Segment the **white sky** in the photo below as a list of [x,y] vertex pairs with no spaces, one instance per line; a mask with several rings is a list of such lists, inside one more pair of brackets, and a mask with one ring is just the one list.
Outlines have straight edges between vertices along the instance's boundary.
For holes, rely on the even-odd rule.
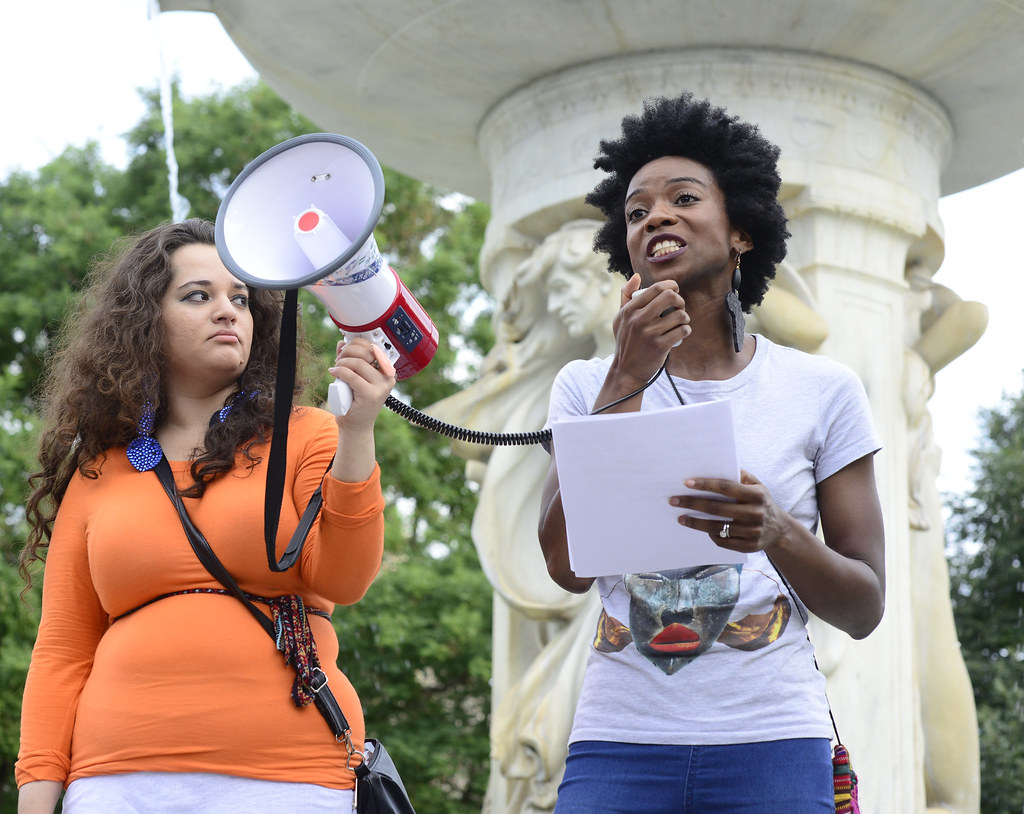
[[[155,87],[160,78],[161,50],[168,70],[179,74],[186,96],[229,87],[255,74],[212,14],[177,12],[161,14],[157,24],[149,19],[149,0],[35,0],[31,2],[5,2],[0,13],[0,108],[5,116],[0,132],[0,178],[17,167],[32,171],[61,153],[66,146],[81,146],[89,138],[100,140],[107,161],[123,165],[125,148],[119,137],[136,123],[144,110],[135,89]],[[945,452],[940,489],[957,492],[968,489],[969,452],[978,438],[977,409],[997,405],[1003,394],[1020,392],[1024,360],[1024,343],[1013,328],[1024,283],[1015,240],[1024,227],[1024,170],[941,200],[939,209],[946,228],[946,260],[934,279],[966,299],[984,302],[989,308],[989,329],[976,346],[937,375],[937,391],[930,404],[938,442]]]

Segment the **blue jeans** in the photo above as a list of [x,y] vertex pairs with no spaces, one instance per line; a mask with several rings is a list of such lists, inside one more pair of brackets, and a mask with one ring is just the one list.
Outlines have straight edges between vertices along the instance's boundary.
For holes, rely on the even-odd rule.
[[834,814],[830,745],[827,739],[795,739],[771,742],[713,746],[652,745],[588,741],[571,743],[554,814]]

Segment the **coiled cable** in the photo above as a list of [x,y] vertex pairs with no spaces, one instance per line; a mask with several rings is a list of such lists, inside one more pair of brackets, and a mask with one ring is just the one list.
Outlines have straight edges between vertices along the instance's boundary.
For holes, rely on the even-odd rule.
[[[491,446],[526,446],[536,444],[549,444],[553,434],[550,429],[535,431],[508,433],[497,433],[473,430],[448,423],[436,418],[429,416],[399,400],[394,395],[389,395],[384,403],[386,407],[404,419],[417,426],[458,441]],[[666,361],[652,378],[642,386],[630,394],[592,411],[591,415],[598,414],[639,394],[652,385],[665,369],[667,357]]]
[[550,443],[552,435],[550,429],[518,433],[496,433],[473,430],[448,423],[427,415],[389,394],[385,402],[385,406],[414,425],[459,441],[492,446],[521,446]]

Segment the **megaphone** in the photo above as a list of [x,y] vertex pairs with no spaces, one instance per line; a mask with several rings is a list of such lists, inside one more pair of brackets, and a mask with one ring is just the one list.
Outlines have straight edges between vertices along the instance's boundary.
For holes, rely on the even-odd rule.
[[[372,234],[385,202],[383,173],[374,155],[359,142],[341,135],[321,133],[298,136],[273,147],[249,163],[231,185],[220,206],[215,224],[216,248],[227,269],[244,283],[259,288],[278,289],[307,288],[327,309],[331,317],[348,338],[361,335],[380,347],[394,365],[397,379],[404,379],[422,370],[433,357],[438,345],[438,332],[430,318],[393,269],[384,262]],[[344,415],[352,404],[351,388],[336,379],[328,390],[328,406],[335,415]]]

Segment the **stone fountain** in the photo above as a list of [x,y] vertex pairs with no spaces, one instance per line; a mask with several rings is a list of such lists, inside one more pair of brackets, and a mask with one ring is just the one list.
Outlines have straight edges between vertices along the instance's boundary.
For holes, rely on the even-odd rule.
[[[162,8],[211,11],[267,83],[322,128],[362,140],[382,162],[414,176],[489,202],[492,209],[482,260],[482,281],[498,304],[498,342],[477,385],[436,408],[448,418],[491,430],[539,428],[553,372],[571,357],[608,352],[607,298],[591,302],[593,320],[572,320],[549,284],[555,276],[586,278],[601,261],[588,253],[595,214],[581,202],[599,176],[590,166],[600,138],[617,135],[622,116],[637,111],[643,98],[688,89],[755,123],[782,148],[783,199],[793,235],[774,299],[756,314],[758,329],[779,340],[834,357],[855,369],[864,381],[885,444],[875,463],[887,528],[887,611],[881,627],[862,643],[818,624],[812,630],[840,730],[855,759],[864,813],[945,811],[978,812],[978,747],[973,698],[952,625],[936,477],[939,464],[927,407],[936,371],[971,346],[986,326],[985,306],[964,301],[931,279],[944,258],[938,199],[1024,166],[1024,2],[1020,0],[642,0],[622,4],[603,0],[290,0],[164,0]],[[583,658],[595,620],[594,597],[569,597],[547,582],[534,532],[545,453],[541,450],[462,450],[482,493],[473,536],[495,591],[493,768],[486,809],[495,813],[549,811],[553,804]],[[579,291],[599,288],[598,276]]]

